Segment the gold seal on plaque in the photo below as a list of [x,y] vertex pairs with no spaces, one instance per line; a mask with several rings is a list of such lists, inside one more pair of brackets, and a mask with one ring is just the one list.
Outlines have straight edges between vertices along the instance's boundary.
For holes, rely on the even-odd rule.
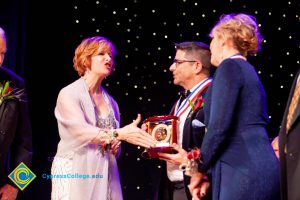
[[171,136],[171,129],[165,124],[159,124],[157,125],[153,128],[151,136],[152,135],[157,141],[161,142],[165,142],[169,141],[169,140]]

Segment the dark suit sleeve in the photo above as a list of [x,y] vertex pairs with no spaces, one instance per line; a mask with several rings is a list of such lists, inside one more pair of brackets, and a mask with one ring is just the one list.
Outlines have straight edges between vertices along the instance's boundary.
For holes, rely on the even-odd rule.
[[233,61],[230,59],[223,62],[218,68],[215,75],[213,82],[212,89],[212,93],[210,109],[209,121],[206,134],[203,141],[201,148],[203,164],[199,165],[199,171],[206,172],[210,167],[218,158],[223,147],[226,137],[230,136],[230,129],[232,125],[234,112],[236,107],[243,79],[240,67]]
[[5,100],[0,106],[0,154],[1,172],[4,172],[4,166],[5,166],[4,162],[6,161],[9,150],[15,136],[17,124],[18,123],[19,107],[18,102],[15,100]]
[[10,87],[18,90],[23,89],[23,94],[20,99],[6,100],[0,107],[0,134],[1,132],[0,141],[0,185],[4,184],[8,182],[13,186],[15,186],[15,184],[9,181],[7,175],[11,172],[22,162],[28,166],[30,165],[32,153],[32,137],[31,126],[29,116],[28,104],[27,97],[25,89],[25,85],[23,79],[11,71],[4,68],[0,68],[0,81],[10,81]]
[[19,101],[19,114],[17,120],[18,121],[16,130],[15,137],[11,146],[11,154],[10,159],[11,157],[10,164],[11,168],[13,169],[21,163],[19,162],[24,162],[29,168],[32,156],[32,133],[30,119],[29,113],[28,104],[27,94],[25,88],[24,83],[23,81],[19,87],[24,89],[24,92],[21,98],[22,100],[23,101]]
[[174,105],[172,107],[170,113],[169,111],[169,115],[174,115],[175,113],[174,114],[175,110],[175,109],[177,102],[177,100]]

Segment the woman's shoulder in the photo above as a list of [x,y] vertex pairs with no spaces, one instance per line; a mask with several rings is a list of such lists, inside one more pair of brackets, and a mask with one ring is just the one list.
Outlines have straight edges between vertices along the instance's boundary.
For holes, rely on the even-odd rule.
[[214,82],[218,82],[221,81],[221,82],[225,81],[229,81],[237,83],[241,83],[244,77],[244,74],[242,69],[242,65],[234,60],[235,59],[225,59],[218,67],[215,73],[214,78]]
[[0,67],[0,79],[5,81],[9,81],[12,82],[12,86],[19,88],[24,88],[25,84],[24,83],[24,79],[11,70],[3,67]]
[[247,63],[248,62],[242,59],[236,59],[228,58],[224,60],[223,61],[220,66],[224,66],[228,68],[239,68],[243,65]]
[[81,79],[81,78],[67,85],[60,90],[59,94],[62,95],[77,95],[81,93],[81,92],[84,88],[84,84],[82,80]]
[[241,69],[243,64],[238,61],[236,60],[238,59],[232,59],[228,58],[228,59],[223,60],[219,66],[218,65],[217,71],[224,73],[224,72],[228,72],[229,74],[240,73],[241,73]]

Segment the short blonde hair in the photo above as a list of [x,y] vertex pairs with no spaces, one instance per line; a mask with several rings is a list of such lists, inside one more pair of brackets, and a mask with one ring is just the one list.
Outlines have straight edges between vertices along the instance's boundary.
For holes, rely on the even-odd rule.
[[6,43],[6,35],[4,29],[3,30],[0,26],[0,36]]
[[5,37],[5,32],[0,26],[0,35]]
[[222,15],[219,20],[210,33],[210,37],[215,37],[213,36],[221,37],[227,40],[231,40],[237,50],[245,56],[255,54],[260,50],[260,46],[263,39],[259,31],[258,25],[257,25],[255,17],[247,14],[239,13],[241,14],[232,14]]
[[91,57],[102,53],[104,54],[106,53],[110,55],[112,59],[112,64],[113,62],[114,56],[115,56],[117,52],[115,47],[111,41],[104,37],[98,36],[94,36],[96,37],[92,37],[84,39],[76,49],[75,54],[73,59],[73,63],[74,69],[78,72],[79,76],[83,76],[85,73],[87,69],[91,67]]

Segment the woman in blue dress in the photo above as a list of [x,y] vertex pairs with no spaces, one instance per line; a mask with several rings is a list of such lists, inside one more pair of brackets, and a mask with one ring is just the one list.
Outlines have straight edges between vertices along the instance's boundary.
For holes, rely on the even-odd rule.
[[218,22],[213,28],[210,34],[212,40],[210,46],[212,55],[211,60],[212,64],[217,67],[211,88],[207,92],[205,99],[205,116],[207,129],[201,149],[201,161],[198,167],[199,171],[192,178],[190,186],[190,190],[195,200],[200,198],[205,195],[205,191],[201,189],[201,183],[207,172],[210,171],[212,177],[211,182],[212,191],[214,200],[273,200],[280,199],[279,174],[279,162],[272,148],[266,129],[268,122],[268,118],[265,92],[259,77],[256,72],[254,67],[247,61],[247,56],[257,53],[262,39],[255,18],[252,16],[241,13],[242,14],[233,14],[223,15]]

